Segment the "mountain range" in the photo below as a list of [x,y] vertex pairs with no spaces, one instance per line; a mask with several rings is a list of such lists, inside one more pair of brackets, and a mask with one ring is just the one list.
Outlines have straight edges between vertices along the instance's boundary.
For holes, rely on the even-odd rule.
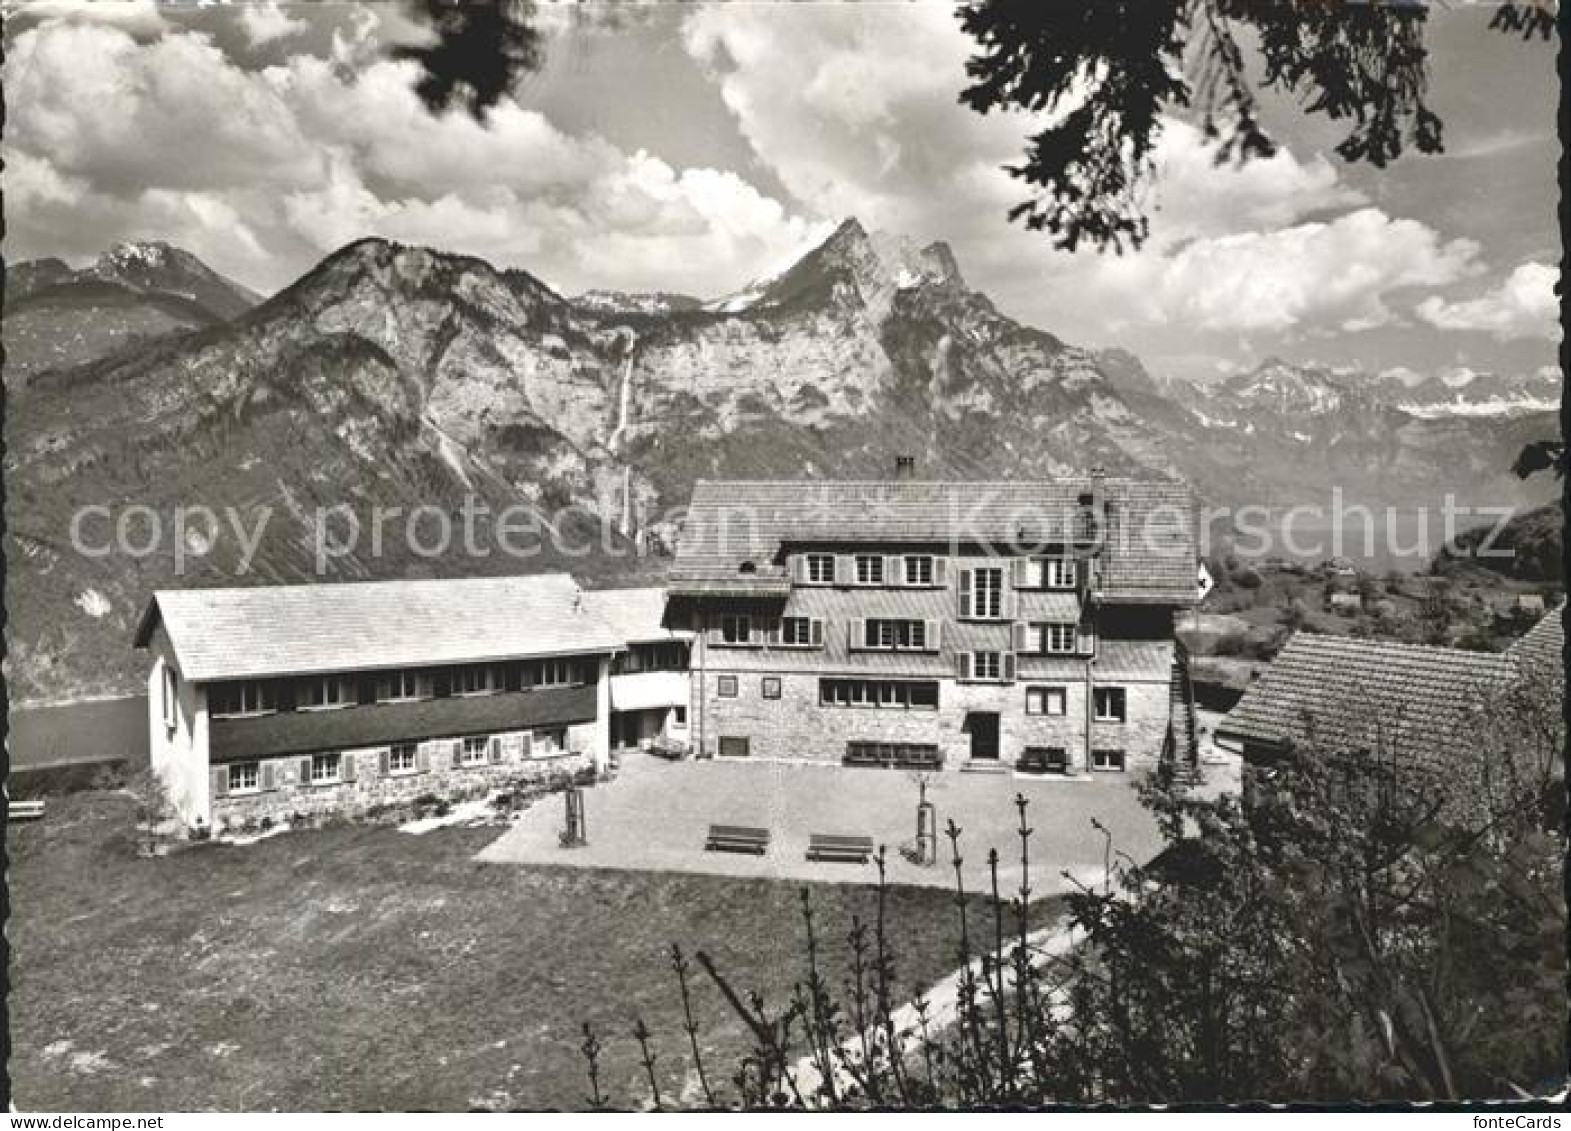
[[[670,546],[693,480],[703,477],[887,476],[897,455],[915,455],[921,476],[975,478],[1083,474],[1088,467],[1183,476],[1212,504],[1328,502],[1332,486],[1371,505],[1433,503],[1446,489],[1482,501],[1543,501],[1552,486],[1518,483],[1506,472],[1522,444],[1556,434],[1550,414],[1530,410],[1482,415],[1412,412],[1377,384],[1274,361],[1201,392],[1154,378],[1126,351],[1084,349],[1007,316],[967,284],[950,248],[870,232],[851,219],[786,270],[719,299],[596,291],[569,298],[523,270],[501,270],[479,259],[367,238],[336,251],[290,286],[264,301],[167,245],[125,245],[80,271],[53,259],[15,265],[6,315],[10,586],[12,694],[39,698],[134,688],[140,664],[125,644],[148,591],[161,585],[314,578],[313,514],[319,507],[366,524],[375,507],[436,508],[455,519],[469,498],[496,510],[522,502],[553,518],[570,544],[529,558],[422,552],[397,536],[375,553],[364,541],[332,559],[328,577],[357,578],[569,568],[592,579],[657,576],[659,562],[631,549]],[[84,505],[100,505],[97,538],[132,507],[152,508],[166,527],[157,553],[89,558],[70,547],[71,519]],[[175,507],[200,505],[251,530],[268,514],[243,578],[241,538],[185,531],[187,573],[177,578],[168,528]],[[580,559],[570,546],[593,541],[609,548]]]

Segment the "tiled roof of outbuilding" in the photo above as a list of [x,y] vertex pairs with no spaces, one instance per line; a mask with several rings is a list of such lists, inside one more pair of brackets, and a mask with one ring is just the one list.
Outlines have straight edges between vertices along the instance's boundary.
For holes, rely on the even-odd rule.
[[[671,576],[671,590],[686,593],[736,584],[778,586],[784,581],[783,550],[791,545],[979,545],[1012,554],[1027,547],[1083,540],[1087,533],[1079,498],[1091,489],[1089,478],[1046,481],[1002,482],[840,481],[699,481],[695,486]],[[1179,482],[1107,478],[1102,485],[1109,512],[1101,580],[1104,599],[1111,602],[1190,604],[1196,599],[1196,521],[1194,496]]]
[[1563,668],[1565,602],[1563,601],[1545,615],[1532,629],[1509,648],[1507,654],[1526,666],[1536,667],[1545,670],[1554,670]]
[[422,580],[157,591],[149,603],[136,630],[135,645],[145,647],[160,620],[166,628],[184,678],[195,682],[480,662],[538,656],[609,652],[622,648],[622,637],[591,610],[572,577],[561,573],[497,578]]
[[1271,745],[1314,742],[1345,750],[1366,749],[1404,753],[1421,762],[1443,760],[1446,742],[1458,735],[1471,709],[1484,695],[1500,688],[1513,676],[1514,664],[1504,655],[1324,635],[1297,633],[1217,728],[1217,733]]

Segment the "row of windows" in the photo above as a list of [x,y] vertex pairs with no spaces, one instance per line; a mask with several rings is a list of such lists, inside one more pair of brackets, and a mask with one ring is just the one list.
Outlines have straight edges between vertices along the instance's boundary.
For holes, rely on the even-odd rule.
[[[845,585],[880,587],[946,587],[947,560],[928,554],[889,555],[870,553],[846,555],[818,552],[798,555],[793,566],[793,577],[797,584],[812,586]],[[1074,590],[1079,580],[1079,564],[1074,558],[1018,558],[1011,561],[1013,588],[1021,589]],[[976,574],[984,575],[981,585],[1002,590],[1003,568],[999,566],[962,571],[962,580],[970,573],[969,585],[978,585]]]
[[[934,681],[883,680],[827,678],[819,680],[819,701],[822,706],[847,707],[874,707],[933,710],[939,707],[939,684]],[[1025,688],[1025,713],[1029,716],[1063,717],[1067,714],[1067,687],[1060,685],[1033,685]],[[1093,721],[1107,723],[1127,722],[1127,690],[1120,686],[1108,685],[1093,687]],[[739,676],[721,674],[717,679],[717,697],[724,699],[738,698],[740,694]],[[782,696],[782,682],[779,676],[765,676],[760,679],[761,698],[778,701]],[[972,656],[997,656],[989,653],[973,653]]]
[[[741,647],[777,646],[786,647],[821,647],[824,639],[824,621],[802,616],[758,617],[748,614],[727,614],[720,617],[717,644]],[[848,622],[846,641],[850,650],[936,651],[940,648],[941,622],[931,619],[901,618],[854,618]],[[1014,651],[1032,655],[1073,655],[1080,649],[1078,625],[1070,622],[1020,622],[1015,625]],[[984,594],[982,604],[989,608],[996,608],[996,594],[989,598]]]
[[265,714],[283,710],[320,710],[351,706],[364,702],[394,703],[428,699],[443,695],[464,696],[494,694],[513,686],[520,689],[575,686],[594,682],[596,669],[594,661],[553,659],[512,665],[470,665],[438,670],[409,669],[380,673],[364,687],[361,678],[337,675],[298,679],[215,683],[208,688],[208,711],[215,718]]
[[939,684],[934,681],[867,680],[852,679],[821,679],[820,684],[820,703],[825,706],[890,708],[936,710],[939,704]]
[[[1024,771],[1063,775],[1069,773],[1070,762],[1067,747],[1026,747],[1017,762],[1017,768]],[[1126,770],[1126,753],[1122,749],[1103,748],[1093,748],[1091,755],[1091,770],[1112,772]]]
[[[445,764],[455,768],[472,768],[501,760],[500,737],[492,735],[474,735],[450,742],[430,743],[422,754],[421,744],[410,742],[392,744],[382,752],[378,772],[384,776],[405,776],[429,771],[433,757],[451,760]],[[352,779],[346,776],[346,762],[342,752],[318,752],[300,760],[301,782],[316,785],[338,784]],[[227,768],[227,791],[231,794],[251,793],[272,787],[272,783],[264,780],[263,762],[250,761],[230,764]],[[536,730],[530,733],[530,754],[538,758],[566,750],[567,730],[559,727]],[[269,769],[276,771],[276,762]]]

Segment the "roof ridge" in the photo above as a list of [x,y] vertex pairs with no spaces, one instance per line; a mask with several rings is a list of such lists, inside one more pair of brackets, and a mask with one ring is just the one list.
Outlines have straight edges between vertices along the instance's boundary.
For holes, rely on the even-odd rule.
[[1300,640],[1366,649],[1386,648],[1422,654],[1474,659],[1506,660],[1506,652],[1488,652],[1403,641],[1355,637],[1331,633],[1309,632],[1297,629],[1283,647],[1282,652]]

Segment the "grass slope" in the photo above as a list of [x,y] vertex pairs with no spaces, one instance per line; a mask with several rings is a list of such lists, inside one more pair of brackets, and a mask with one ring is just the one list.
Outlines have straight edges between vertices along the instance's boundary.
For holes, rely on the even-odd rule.
[[[591,1021],[607,1039],[602,1084],[614,1106],[637,1106],[648,1096],[630,1030],[637,1015],[652,1029],[668,1099],[688,1075],[689,1060],[668,948],[707,949],[742,992],[756,987],[774,1009],[801,973],[798,888],[774,882],[479,864],[470,859],[497,831],[452,829],[417,838],[385,828],[343,827],[288,834],[244,848],[201,844],[156,861],[133,857],[129,799],[100,792],[51,801],[48,820],[11,831],[11,1071],[15,1103],[21,1110],[358,1109],[464,1109],[474,1105],[582,1109],[588,1092],[578,1048],[583,1021]],[[889,898],[890,935],[898,940],[902,999],[954,966],[958,922],[950,892],[894,889]],[[745,1043],[741,1027],[703,973],[694,970],[695,1004],[712,1083],[728,1082]],[[819,886],[811,893],[821,936],[830,936],[832,980],[844,982],[844,935],[854,914],[873,919],[876,894],[868,888]]]

